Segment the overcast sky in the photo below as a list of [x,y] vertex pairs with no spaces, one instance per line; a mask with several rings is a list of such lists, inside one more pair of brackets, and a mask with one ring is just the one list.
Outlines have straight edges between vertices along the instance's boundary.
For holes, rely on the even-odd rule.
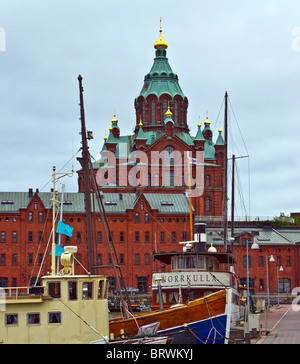
[[[254,216],[272,216],[300,211],[299,115],[300,43],[300,1],[229,0],[187,1],[87,0],[0,0],[0,125],[1,129],[0,160],[0,191],[26,191],[31,188],[49,191],[52,167],[66,171],[71,170],[72,162],[67,163],[80,147],[79,95],[77,78],[80,73],[83,79],[87,130],[93,130],[95,139],[90,142],[91,153],[96,157],[103,144],[104,130],[108,130],[115,109],[122,135],[131,134],[135,123],[134,99],[140,94],[144,78],[153,64],[154,52],[153,44],[159,37],[159,20],[162,16],[163,37],[169,44],[167,56],[174,72],[178,74],[181,87],[189,101],[188,120],[192,135],[196,134],[199,114],[203,123],[208,112],[216,141],[219,122],[224,122],[224,111],[222,107],[225,91],[228,91],[230,102],[230,154],[250,156],[237,161],[238,179],[244,202],[236,213]],[[63,180],[69,192],[77,192],[77,173]],[[80,169],[75,157],[74,162],[75,170]]]

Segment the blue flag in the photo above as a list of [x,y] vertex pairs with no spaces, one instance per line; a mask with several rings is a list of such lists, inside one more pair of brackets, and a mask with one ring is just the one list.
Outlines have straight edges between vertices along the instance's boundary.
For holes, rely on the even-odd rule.
[[[55,255],[56,257],[60,257],[64,252],[64,248],[62,246],[55,244]],[[52,255],[52,252],[50,252],[50,255]]]
[[72,237],[73,230],[74,228],[68,225],[63,223],[63,222],[60,221],[58,222],[57,231],[55,232],[66,235],[70,237]]

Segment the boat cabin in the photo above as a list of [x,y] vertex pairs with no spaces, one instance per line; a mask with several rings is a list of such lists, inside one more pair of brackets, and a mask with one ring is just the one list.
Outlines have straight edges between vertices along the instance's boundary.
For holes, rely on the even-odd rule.
[[227,288],[233,288],[238,291],[238,280],[234,273],[233,265],[236,263],[234,256],[226,252],[217,252],[215,248],[211,246],[207,250],[206,243],[205,224],[195,224],[194,241],[178,243],[183,245],[183,251],[167,253],[154,253],[152,257],[162,263],[160,271],[152,274],[152,310],[168,308],[173,305],[186,303],[195,299],[203,297],[217,291]]
[[88,343],[109,336],[108,299],[108,281],[106,276],[97,275],[75,275],[71,273],[65,274],[62,270],[59,274],[42,277],[42,285],[33,287],[14,287],[2,289],[0,315],[0,343],[29,344],[52,343],[56,344],[63,343],[69,344],[74,343]]

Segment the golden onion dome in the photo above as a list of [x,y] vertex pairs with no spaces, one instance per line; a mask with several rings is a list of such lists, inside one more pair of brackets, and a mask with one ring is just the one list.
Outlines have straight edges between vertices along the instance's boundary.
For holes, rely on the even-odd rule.
[[206,119],[204,124],[206,125],[210,125],[211,124],[209,120],[208,119],[208,111],[207,114]]
[[114,114],[114,118],[111,120],[112,124],[117,124],[118,122],[118,120],[116,118],[116,114]]
[[162,36],[161,19],[160,20],[160,31],[159,29],[160,33],[159,38],[154,44],[154,48],[157,49],[167,49],[168,47],[168,43],[164,40]]

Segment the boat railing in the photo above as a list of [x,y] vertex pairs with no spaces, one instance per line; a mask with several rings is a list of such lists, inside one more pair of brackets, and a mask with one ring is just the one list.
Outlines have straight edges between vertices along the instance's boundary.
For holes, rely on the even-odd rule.
[[36,286],[34,287],[7,287],[3,288],[3,289],[5,293],[5,298],[12,299],[16,299],[24,297],[35,296],[39,296],[43,295],[44,291],[44,287],[42,286]]

